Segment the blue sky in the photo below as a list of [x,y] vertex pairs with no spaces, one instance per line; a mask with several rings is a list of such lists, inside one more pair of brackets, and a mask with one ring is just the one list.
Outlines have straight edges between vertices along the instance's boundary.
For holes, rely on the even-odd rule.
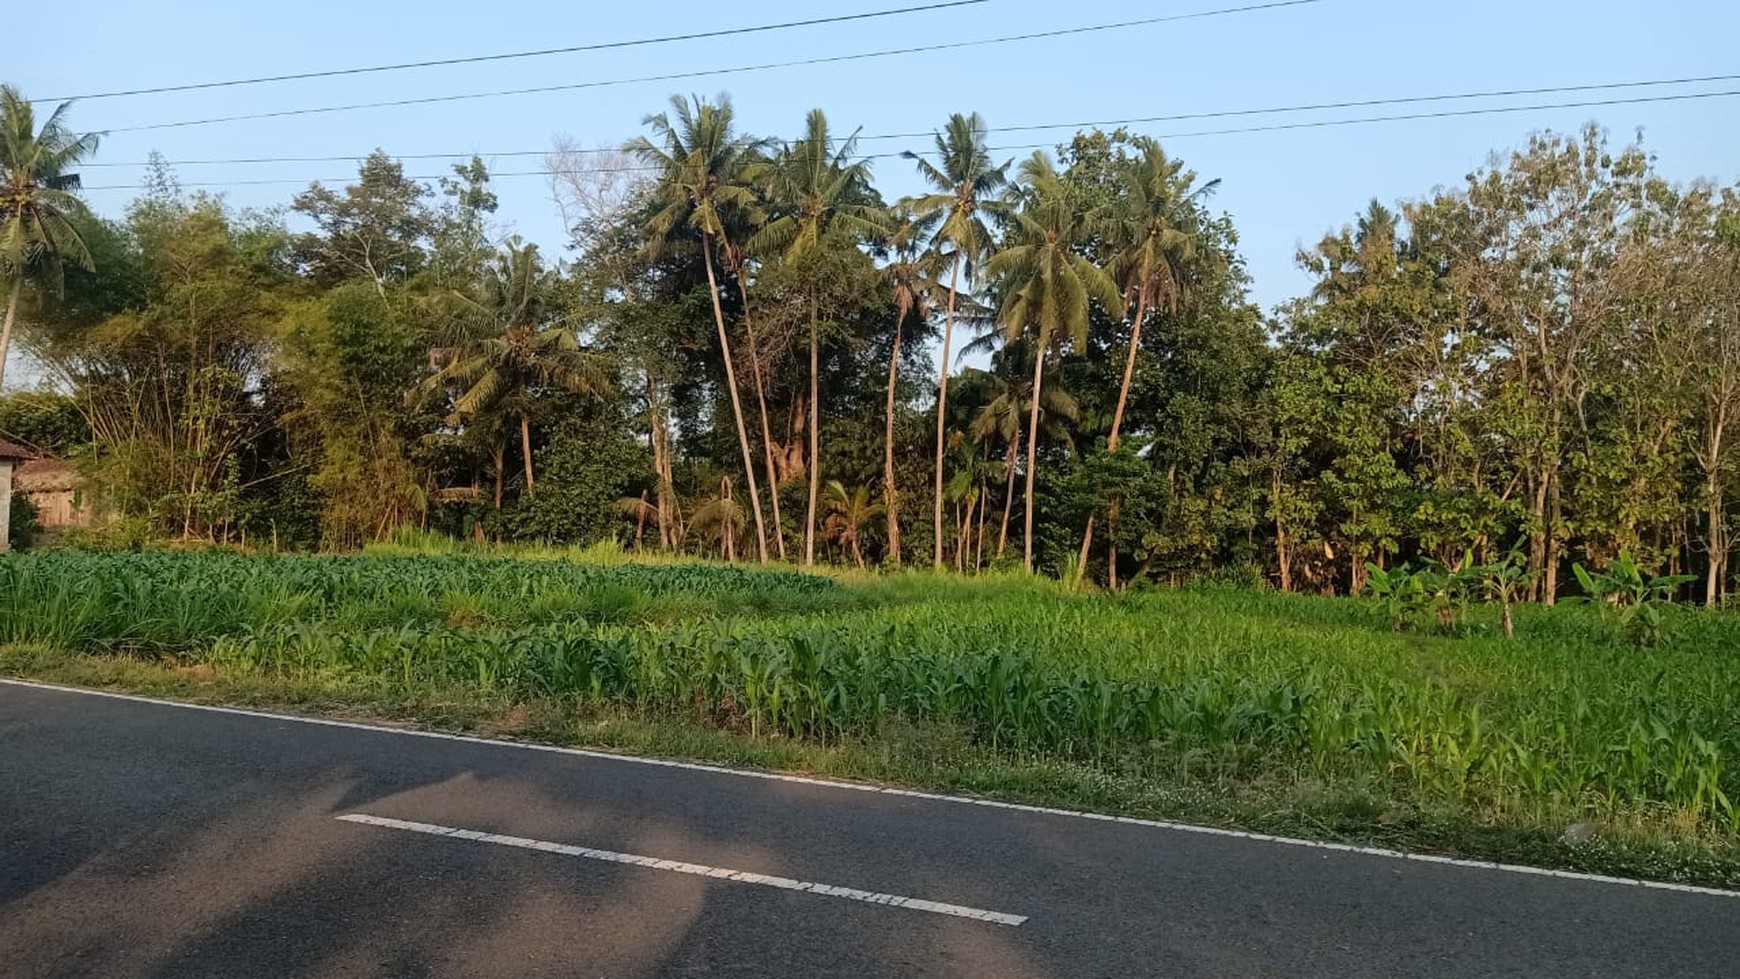
[[[85,180],[101,212],[119,215],[151,150],[176,160],[363,155],[378,146],[393,154],[480,153],[499,172],[537,170],[539,159],[495,154],[545,150],[558,132],[587,145],[619,144],[674,92],[731,93],[747,130],[793,136],[810,107],[824,107],[837,128],[873,135],[933,130],[953,111],[980,111],[995,128],[1502,89],[1740,73],[1740,5],[1722,0],[1661,0],[1643,7],[1614,0],[1473,0],[1461,3],[1325,0],[1315,4],[955,51],[524,96],[110,134],[97,161]],[[14,45],[0,74],[35,99],[137,87],[610,41],[915,5],[923,0],[738,4],[676,0],[652,4],[525,1],[498,7],[433,0],[415,3],[308,0],[292,6],[213,0],[91,0],[33,7],[28,33],[43,42]],[[1292,263],[1295,248],[1346,222],[1373,197],[1390,203],[1444,186],[1540,129],[1572,130],[1593,119],[1624,141],[1641,127],[1665,174],[1679,180],[1740,178],[1740,97],[1259,133],[1180,136],[1198,130],[1407,112],[1407,107],[1133,126],[1159,136],[1204,177],[1224,181],[1215,202],[1237,221],[1258,301],[1268,308],[1309,287]],[[978,6],[851,24],[608,51],[207,91],[82,101],[71,116],[77,129],[102,130],[252,112],[665,74],[1002,36],[1228,7],[1261,0],[1114,0],[1088,5],[991,0]],[[184,185],[214,184],[240,206],[281,205],[312,178],[340,182],[355,172],[350,162],[178,167]],[[503,176],[498,183],[503,223],[555,254],[564,240],[542,176]],[[876,160],[877,183],[890,198],[919,189],[907,162]],[[1012,146],[1068,138],[1063,130],[993,134],[993,146]],[[1740,89],[1735,81],[1610,94],[1618,97]],[[1602,98],[1593,94],[1459,102],[1454,108]],[[927,139],[866,139],[866,153],[926,147]],[[411,174],[445,173],[442,161],[408,161]]]

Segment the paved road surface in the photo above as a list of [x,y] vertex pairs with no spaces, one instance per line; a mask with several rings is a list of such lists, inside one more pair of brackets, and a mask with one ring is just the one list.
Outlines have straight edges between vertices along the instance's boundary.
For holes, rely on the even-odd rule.
[[522,976],[965,977],[1112,976],[1245,977],[1731,977],[1740,974],[1740,899],[1481,869],[680,767],[211,711],[0,684],[0,977]]

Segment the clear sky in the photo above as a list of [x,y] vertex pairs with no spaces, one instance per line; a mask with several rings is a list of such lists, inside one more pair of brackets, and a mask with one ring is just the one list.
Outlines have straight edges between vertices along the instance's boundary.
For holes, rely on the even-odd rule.
[[[1397,97],[1740,73],[1740,4],[1729,0],[1472,0],[1457,3],[1339,0],[1057,38],[844,62],[539,94],[133,132],[123,128],[252,112],[637,77],[972,40],[1238,6],[1263,0],[1110,0],[1092,5],[990,0],[980,5],[858,23],[577,54],[203,91],[81,101],[71,115],[76,129],[110,131],[97,166],[86,171],[87,197],[100,212],[119,215],[152,149],[175,161],[363,155],[378,146],[394,154],[480,153],[498,173],[538,170],[540,159],[496,154],[545,150],[558,132],[589,145],[620,143],[674,92],[731,93],[746,128],[759,134],[793,136],[810,107],[824,107],[837,128],[871,136],[932,130],[953,111],[980,111],[993,129]],[[920,4],[923,0],[734,4],[688,0],[636,3],[305,0],[293,5],[212,0],[90,0],[34,5],[0,73],[34,99],[208,80],[482,54],[712,30]],[[1164,142],[1203,176],[1224,180],[1216,202],[1237,221],[1259,301],[1267,308],[1309,287],[1292,263],[1295,248],[1346,222],[1373,197],[1391,203],[1448,184],[1537,129],[1572,130],[1593,119],[1624,142],[1639,128],[1670,178],[1740,178],[1740,97],[1257,133],[1177,136]],[[341,183],[356,170],[351,162],[179,165],[184,185],[217,184],[237,205],[281,205],[312,178]],[[1737,80],[1665,88],[1133,125],[1154,135],[1429,110],[1740,89]],[[556,254],[563,240],[543,177],[500,177],[501,219]],[[890,198],[918,189],[908,163],[877,159],[878,184]],[[1009,147],[1068,138],[1067,129],[993,133],[992,145]],[[865,139],[866,154],[927,147],[928,139]],[[419,159],[405,165],[413,176],[445,173],[445,162]]]

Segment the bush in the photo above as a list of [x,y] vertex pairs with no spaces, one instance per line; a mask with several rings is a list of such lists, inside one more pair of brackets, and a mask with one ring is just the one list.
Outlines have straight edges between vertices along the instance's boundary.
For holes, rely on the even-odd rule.
[[10,498],[10,507],[8,541],[10,547],[16,551],[28,548],[41,528],[37,519],[37,509],[31,501],[21,493],[14,492]]

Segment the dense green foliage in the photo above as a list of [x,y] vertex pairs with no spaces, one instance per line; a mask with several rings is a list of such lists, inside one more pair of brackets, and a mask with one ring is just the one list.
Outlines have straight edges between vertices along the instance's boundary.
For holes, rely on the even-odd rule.
[[976,583],[913,575],[855,582],[707,565],[589,567],[563,561],[465,557],[250,557],[211,553],[42,554],[0,558],[0,641],[85,651],[169,653],[225,671],[324,682],[402,699],[459,691],[515,702],[554,698],[576,710],[620,710],[809,741],[875,740],[893,723],[960,733],[988,749],[1233,783],[1304,779],[1361,786],[1386,807],[1449,807],[1501,825],[1547,826],[1586,818],[1733,844],[1740,833],[1740,775],[1724,762],[1740,753],[1740,686],[1725,651],[1740,647],[1740,619],[1674,610],[1674,638],[1645,652],[1630,646],[1590,606],[1521,610],[1517,642],[1504,641],[1492,609],[1475,608],[1461,638],[1394,633],[1378,604],[1216,589],[1079,596],[1030,579],[992,577]]
[[[290,225],[180,188],[166,167],[122,216],[96,217],[58,190],[43,196],[83,242],[78,262],[12,261],[20,339],[59,391],[0,400],[0,436],[74,456],[126,536],[349,550],[414,527],[469,539],[589,543],[614,537],[646,552],[898,565],[915,557],[970,572],[1015,562],[1114,584],[1218,577],[1271,583],[1284,591],[1360,592],[1371,567],[1484,565],[1520,554],[1519,600],[1555,600],[1577,564],[1604,569],[1624,551],[1649,575],[1696,575],[1673,595],[1719,605],[1730,592],[1740,381],[1740,193],[1665,182],[1641,147],[1611,147],[1601,132],[1539,136],[1451,188],[1391,209],[1378,204],[1298,256],[1316,287],[1267,316],[1252,304],[1232,220],[1211,210],[1215,187],[1147,137],[1091,130],[1018,166],[987,150],[985,120],[960,114],[940,128],[934,153],[910,160],[931,193],[888,202],[867,160],[816,111],[789,143],[741,134],[728,100],[677,99],[619,154],[556,154],[554,185],[573,239],[563,263],[496,231],[489,171],[474,159],[431,188],[377,151],[344,189],[314,185],[291,201]],[[45,140],[66,150],[37,184],[72,187],[67,169],[90,149],[57,114]],[[956,362],[967,331],[984,368]],[[928,363],[938,333],[946,363]]]

